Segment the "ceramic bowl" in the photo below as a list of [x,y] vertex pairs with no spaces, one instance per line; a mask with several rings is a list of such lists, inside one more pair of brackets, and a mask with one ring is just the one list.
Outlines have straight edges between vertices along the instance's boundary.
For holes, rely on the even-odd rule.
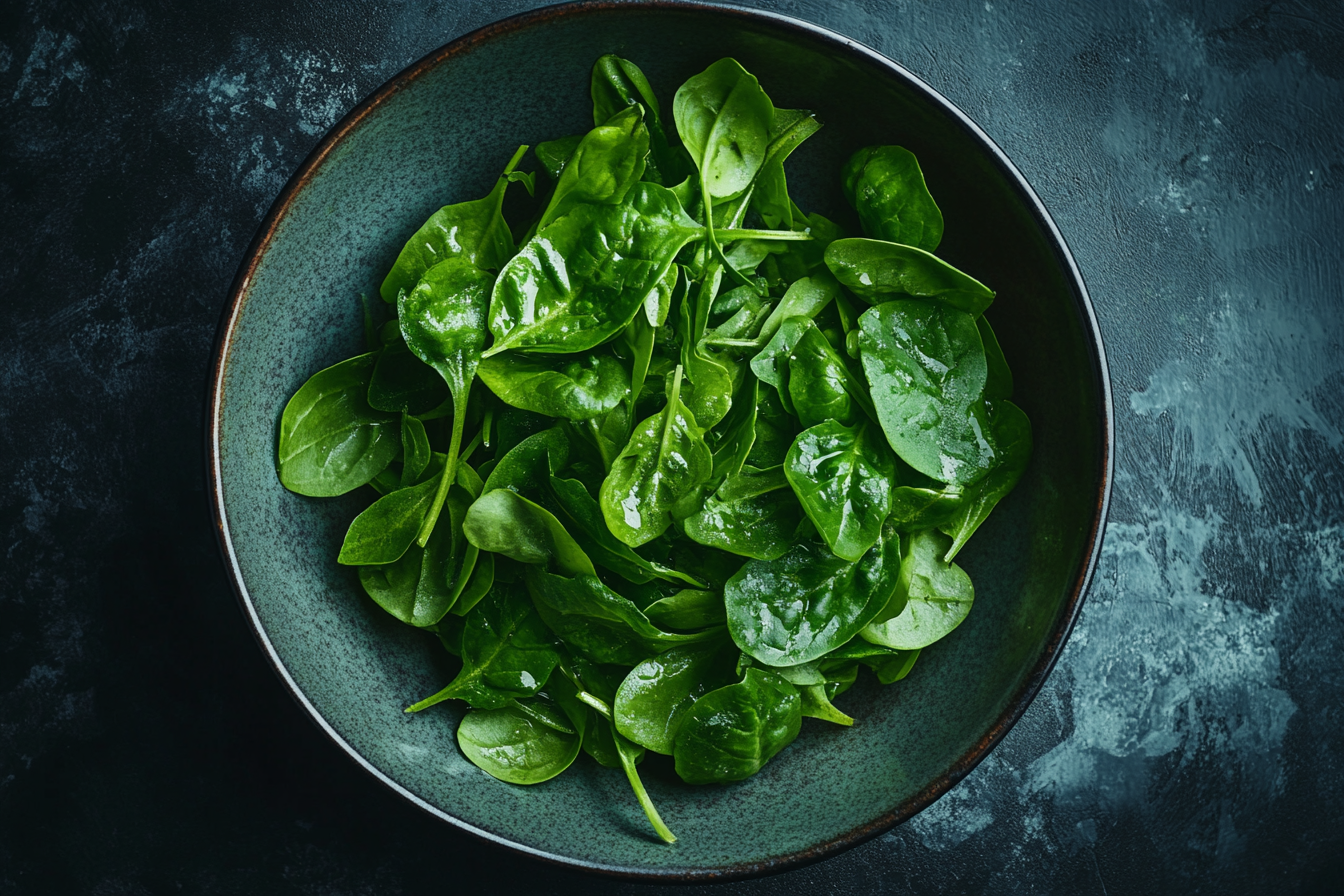
[[[280,194],[243,262],[220,328],[208,425],[212,495],[222,550],[247,619],[281,679],[334,744],[404,798],[463,830],[537,857],[581,868],[649,879],[706,880],[765,874],[821,858],[880,834],[929,805],[978,763],[1022,714],[1061,652],[1095,563],[1111,477],[1111,417],[1108,380],[1097,325],[1079,273],[1040,200],[991,139],[952,105],[896,63],[835,33],[775,14],[683,3],[584,3],[538,10],[464,36],[409,67],[363,102],[329,133]],[[397,622],[364,597],[353,574],[334,562],[346,525],[369,498],[308,499],[283,490],[274,469],[278,422],[287,399],[312,372],[362,351],[360,292],[376,297],[378,284],[410,233],[438,206],[484,195],[514,148],[590,128],[589,70],[608,51],[633,59],[648,74],[668,115],[676,86],[720,57],[732,55],[758,77],[778,107],[814,109],[826,126],[789,160],[790,187],[798,203],[859,230],[839,190],[839,167],[852,151],[873,143],[899,143],[916,153],[947,222],[940,254],[999,291],[989,314],[1016,376],[1016,400],[1033,420],[1036,453],[1023,480],[960,555],[978,590],[973,613],[953,635],[925,652],[908,680],[882,688],[865,675],[839,704],[859,722],[849,729],[807,719],[800,738],[751,779],[732,786],[689,786],[658,760],[644,763],[647,788],[680,841],[669,847],[654,838],[622,775],[581,758],[566,774],[528,789],[498,782],[468,763],[454,743],[461,706],[447,704],[412,718],[401,711],[412,700],[440,689],[450,671],[435,639]]]

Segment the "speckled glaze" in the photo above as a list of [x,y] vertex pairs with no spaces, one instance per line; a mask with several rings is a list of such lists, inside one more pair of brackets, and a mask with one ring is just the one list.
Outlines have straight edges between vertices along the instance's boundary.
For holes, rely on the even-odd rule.
[[[332,130],[279,196],[243,264],[221,328],[209,425],[212,489],[221,543],[242,604],[276,670],[314,720],[360,764],[420,807],[482,837],[576,867],[649,879],[718,879],[768,873],[818,859],[881,833],[927,806],[976,765],[1022,713],[1048,673],[1074,621],[1097,554],[1111,478],[1111,417],[1105,360],[1086,292],[1061,238],[1021,176],[977,127],[902,68],[841,36],[785,18],[749,10],[660,3],[583,4],[540,10],[467,35],[412,66],[369,98]],[[960,556],[977,585],[977,603],[966,624],[923,656],[909,680],[885,689],[865,678],[838,703],[860,722],[849,730],[808,719],[798,740],[755,777],[727,788],[686,786],[656,756],[644,765],[647,788],[680,841],[669,847],[654,839],[622,775],[582,759],[560,778],[529,788],[505,785],[471,766],[455,747],[456,705],[409,717],[401,708],[444,684],[448,663],[434,639],[398,623],[364,598],[352,573],[333,562],[346,526],[368,496],[312,500],[284,491],[273,469],[278,420],[287,398],[313,372],[362,350],[360,292],[371,295],[406,238],[436,207],[483,195],[514,148],[590,128],[588,68],[604,52],[619,52],[643,66],[667,110],[677,84],[721,56],[732,55],[758,76],[778,106],[814,109],[826,127],[791,157],[791,189],[801,205],[856,227],[838,189],[838,167],[854,149],[875,142],[904,144],[918,155],[948,224],[940,255],[999,290],[991,319],[1016,376],[1018,402],[1033,420],[1037,450],[1023,481]]]

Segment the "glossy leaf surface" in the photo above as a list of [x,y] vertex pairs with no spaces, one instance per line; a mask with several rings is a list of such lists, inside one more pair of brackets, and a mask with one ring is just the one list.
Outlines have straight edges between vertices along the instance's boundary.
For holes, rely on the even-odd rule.
[[698,699],[682,720],[676,739],[674,754],[676,771],[684,781],[694,784],[727,783],[750,777],[797,737],[801,727],[801,699],[796,688],[773,671],[751,668],[746,671],[743,681],[712,691]]
[[980,314],[992,303],[995,293],[985,285],[930,253],[916,247],[876,240],[851,238],[832,241],[825,251],[826,264],[839,282],[859,296],[874,304],[906,296],[933,299],[975,316]]

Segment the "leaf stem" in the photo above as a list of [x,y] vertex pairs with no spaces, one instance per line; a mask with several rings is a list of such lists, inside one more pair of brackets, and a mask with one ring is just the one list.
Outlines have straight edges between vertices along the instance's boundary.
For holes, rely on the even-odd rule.
[[611,710],[607,703],[594,695],[584,690],[579,690],[577,694],[578,699],[591,707],[607,720],[611,720],[612,716]]
[[455,395],[451,441],[438,488],[433,502],[423,522],[416,541],[421,547],[425,546],[431,535],[446,499],[450,486],[454,482],[458,457],[460,451],[466,415],[467,404],[465,394],[462,401],[457,401]]
[[783,241],[809,241],[813,239],[809,233],[802,231],[780,230],[770,230],[747,228],[724,228],[717,231],[718,235],[723,237],[728,241],[740,239],[753,239]]
[[658,836],[666,843],[674,843],[677,839],[663,821],[647,792],[640,778],[633,758],[621,743],[622,737],[616,730],[613,722],[613,734],[617,743],[617,753],[636,798]]

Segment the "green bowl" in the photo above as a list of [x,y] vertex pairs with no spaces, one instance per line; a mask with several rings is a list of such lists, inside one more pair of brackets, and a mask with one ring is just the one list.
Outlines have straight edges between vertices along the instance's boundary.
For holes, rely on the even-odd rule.
[[[838,34],[772,13],[685,3],[588,3],[540,9],[464,36],[411,66],[364,101],[328,134],[280,194],[242,264],[219,333],[207,434],[214,507],[221,546],[246,617],[286,687],[339,748],[403,797],[459,828],[533,856],[578,868],[655,880],[710,880],[760,875],[814,861],[878,835],[929,805],[981,761],[1024,711],[1053,665],[1072,627],[1097,556],[1111,479],[1112,429],[1109,384],[1097,324],[1077,268],[1039,199],[999,149],[962,112],[892,61]],[[527,788],[500,783],[468,763],[454,741],[461,708],[452,704],[412,717],[402,707],[443,686],[448,659],[434,638],[398,623],[363,596],[354,574],[334,562],[346,526],[368,497],[310,500],[282,489],[275,468],[278,421],[287,399],[312,372],[362,351],[361,292],[372,296],[406,238],[443,203],[483,196],[514,149],[591,127],[588,81],[593,60],[611,51],[642,66],[668,111],[676,85],[722,56],[733,56],[757,76],[778,106],[815,110],[826,126],[790,159],[790,185],[799,204],[858,229],[839,191],[839,166],[859,146],[896,142],[916,152],[947,221],[941,255],[999,291],[990,315],[1016,376],[1018,402],[1034,421],[1035,456],[1021,483],[960,555],[979,592],[967,623],[923,655],[908,680],[884,688],[865,678],[838,702],[859,721],[850,730],[809,719],[800,737],[752,779],[730,786],[686,786],[664,762],[645,763],[647,789],[680,840],[669,847],[654,838],[622,775],[583,759],[553,781]]]

